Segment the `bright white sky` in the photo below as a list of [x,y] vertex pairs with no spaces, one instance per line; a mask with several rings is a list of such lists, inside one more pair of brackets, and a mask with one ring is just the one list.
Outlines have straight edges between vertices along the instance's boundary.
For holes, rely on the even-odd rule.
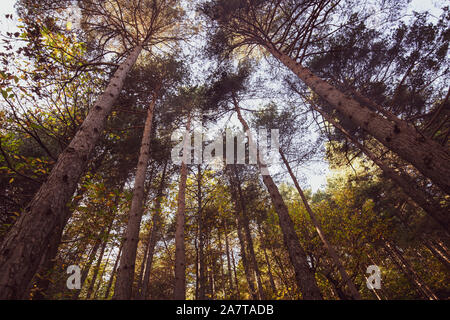
[[[326,185],[327,174],[326,165],[317,165],[317,163],[302,169],[306,169],[305,175],[306,183],[312,190],[314,192]],[[16,3],[16,0],[1,0],[0,5],[0,33],[4,34],[7,32],[15,32],[16,30],[15,26],[18,24],[16,20],[5,19],[5,14],[15,14],[14,4]],[[443,0],[412,0],[408,12],[410,13],[413,11],[422,12],[428,10],[435,16],[439,16],[440,12],[440,8],[447,2]],[[321,168],[318,171],[317,168]]]

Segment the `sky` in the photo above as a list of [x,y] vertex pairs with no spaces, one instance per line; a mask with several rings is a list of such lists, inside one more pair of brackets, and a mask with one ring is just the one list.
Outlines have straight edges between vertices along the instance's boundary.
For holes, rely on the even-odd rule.
[[[325,186],[327,181],[327,176],[329,172],[326,163],[313,163],[310,165],[301,168],[304,173],[304,184],[315,192]],[[14,4],[16,3],[16,0],[1,0],[0,5],[0,30],[1,34],[5,34],[7,32],[14,32],[17,30],[15,26],[19,24],[15,17],[13,20],[5,19],[5,14],[15,14]],[[413,11],[422,12],[427,10],[436,17],[440,15],[440,8],[447,2],[442,0],[412,0],[407,11],[410,15]]]

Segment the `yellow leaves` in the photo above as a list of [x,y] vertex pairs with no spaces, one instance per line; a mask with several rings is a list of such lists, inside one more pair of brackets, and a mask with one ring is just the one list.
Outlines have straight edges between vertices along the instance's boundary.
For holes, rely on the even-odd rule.
[[71,31],[72,27],[72,22],[70,21],[68,21],[66,25],[66,29],[69,31]]
[[14,178],[11,178],[9,181],[10,185],[14,180]]

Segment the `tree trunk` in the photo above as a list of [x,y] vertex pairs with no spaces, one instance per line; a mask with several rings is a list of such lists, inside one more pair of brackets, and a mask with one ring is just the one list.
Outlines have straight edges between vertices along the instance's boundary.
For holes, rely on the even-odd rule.
[[205,300],[206,296],[205,294],[206,290],[206,267],[205,256],[204,252],[206,231],[205,229],[203,213],[202,206],[203,206],[202,199],[202,184],[201,165],[196,166],[198,170],[197,179],[197,203],[198,211],[197,209],[198,229],[198,235],[199,239],[198,248],[199,259],[198,262],[199,268],[198,291],[198,300]]
[[74,294],[73,297],[74,299],[78,299],[80,295],[85,283],[89,273],[91,267],[96,257],[98,250],[99,249],[102,242],[101,237],[104,231],[104,229],[103,229],[98,236],[98,237],[95,241],[93,248],[91,250],[87,263],[84,265],[83,270],[81,274],[81,290],[77,290]]
[[226,284],[224,267],[223,252],[223,246],[222,244],[221,231],[219,226],[217,229],[218,236],[219,252],[220,256],[219,257],[220,264],[221,280],[223,296],[223,300],[227,299],[226,298]]
[[191,113],[188,117],[186,129],[186,135],[184,140],[183,153],[183,159],[180,171],[180,178],[178,196],[178,204],[176,216],[175,248],[175,274],[174,299],[177,300],[186,300],[186,265],[185,240],[185,193],[187,177],[187,159],[191,156],[190,147],[191,142],[189,138],[189,135],[191,123]]
[[[145,268],[146,261],[148,256],[148,253],[150,245],[149,239],[146,245],[140,268],[140,271],[138,276],[137,285],[137,289],[134,296],[133,295],[133,299],[140,298],[142,298],[142,292],[143,280]],[[150,233],[152,232],[150,231],[149,231]]]
[[107,288],[105,295],[105,299],[107,299],[109,296],[112,286],[116,272],[120,259],[122,251],[123,246],[123,242],[121,242],[119,249],[119,251],[115,262],[110,276]]
[[9,233],[5,238],[0,249],[0,299],[19,299],[23,297],[32,278],[37,271],[41,258],[48,247],[51,233],[56,229],[63,229],[66,222],[66,206],[75,191],[79,180],[84,171],[90,155],[102,133],[107,118],[111,111],[114,102],[119,95],[127,74],[135,63],[142,49],[140,45],[133,50],[129,56],[119,67],[104,92],[96,102],[68,147],[60,155],[47,180],[41,187]]
[[[115,216],[113,216],[106,232],[106,234],[102,234],[101,236],[102,244],[99,257],[98,258],[97,263],[94,269],[94,273],[91,280],[90,285],[88,289],[86,297],[87,299],[91,298],[98,273],[108,241],[109,236],[113,225]],[[117,202],[119,197],[117,195],[116,198],[116,204]]]
[[96,286],[94,291],[93,298],[95,300],[97,300],[98,294],[103,282],[103,277],[107,266],[108,266],[111,256],[113,250],[111,249],[109,253],[105,262],[104,268],[103,269],[99,276],[100,281],[99,282],[97,286]]
[[101,263],[103,258],[107,243],[107,241],[103,241],[99,256],[97,260],[97,263],[95,267],[94,268],[94,273],[91,280],[86,296],[86,299],[90,299],[92,295],[97,278]]
[[292,295],[293,288],[292,290],[293,286],[291,284],[291,280],[290,282],[284,266],[279,256],[273,251],[272,250],[272,254],[277,265],[280,270],[281,274],[278,273],[278,277],[280,278],[282,283],[284,283],[284,287],[285,287],[291,299],[293,299],[293,293]]
[[431,241],[430,241],[424,237],[421,237],[422,240],[424,245],[442,264],[446,266],[449,271],[450,269],[450,259],[443,250],[437,246]]
[[261,226],[258,222],[258,231],[260,238],[261,247],[263,248],[264,255],[268,270],[269,279],[272,290],[273,297],[277,292],[277,290],[276,286],[272,272],[271,264],[267,253],[267,249],[264,242],[264,237],[263,233],[261,229]]
[[280,155],[299,194],[313,224],[318,234],[328,253],[333,260],[338,269],[341,276],[344,282],[344,285],[347,285],[350,291],[352,297],[356,300],[361,300],[361,296],[346,271],[337,253],[332,245],[328,241],[326,238],[319,221],[314,213],[311,208],[306,197],[297,180],[282,150],[280,148],[279,151]]
[[114,299],[125,300],[131,300],[135,268],[136,256],[139,239],[139,233],[143,212],[146,174],[150,155],[150,147],[152,128],[154,110],[157,98],[157,91],[160,89],[156,89],[148,110],[141,146],[139,158],[136,171],[132,201],[128,217],[128,221],[126,229],[122,254],[118,271],[114,295]]
[[448,194],[450,191],[450,158],[448,153],[436,142],[418,132],[415,128],[410,126],[407,122],[392,116],[391,119],[387,119],[362,105],[357,101],[349,96],[347,96],[336,88],[320,78],[308,69],[299,64],[287,55],[280,52],[272,45],[266,45],[267,50],[298,76],[301,80],[317,94],[334,108],[350,119],[354,124],[364,129],[390,150],[396,153],[399,157],[415,166],[423,175],[427,177]]
[[150,236],[146,263],[145,264],[145,271],[143,279],[141,297],[143,299],[147,299],[148,293],[148,287],[150,279],[150,274],[152,267],[155,248],[157,243],[160,238],[162,223],[161,218],[161,204],[164,192],[165,185],[166,173],[168,163],[166,161],[163,171],[157,197],[156,202],[154,213],[152,221],[152,227]]
[[[237,232],[239,241],[241,254],[241,258],[249,290],[253,300],[258,300],[258,295],[256,290],[252,271],[249,264],[246,249],[245,237],[242,231],[243,219],[242,220],[241,210],[239,207],[239,203],[238,196],[236,190],[236,181],[229,172],[229,177],[231,188],[231,194],[235,207],[235,215]],[[227,173],[229,171],[226,169]]]
[[[322,296],[316,282],[314,272],[312,272],[308,263],[306,254],[301,245],[295,231],[293,222],[291,218],[287,207],[275,183],[270,175],[263,175],[263,181],[267,188],[271,197],[273,204],[278,215],[281,229],[283,233],[284,241],[288,251],[290,260],[294,268],[295,272],[296,281],[302,293],[303,299],[308,300],[318,299],[321,300]],[[242,116],[240,110],[238,103],[235,97],[233,95],[233,100],[238,117],[246,132],[248,132],[248,137],[250,145],[255,145],[249,129],[248,125]],[[261,170],[265,167],[261,162],[258,155],[257,158],[258,168]]]
[[230,252],[227,227],[226,221],[224,219],[223,225],[224,229],[225,245],[225,246],[227,261],[228,280],[229,284],[229,296],[232,297],[235,293],[233,283],[232,273],[231,264]]
[[257,285],[258,299],[261,300],[265,299],[265,295],[262,284],[261,279],[261,274],[257,263],[252,236],[251,234],[248,215],[242,190],[241,183],[239,177],[235,168],[233,169],[236,180],[236,184],[238,192],[239,197],[239,201],[241,205],[242,215],[242,222],[245,235],[247,241],[250,259],[253,271],[255,272],[256,282]]

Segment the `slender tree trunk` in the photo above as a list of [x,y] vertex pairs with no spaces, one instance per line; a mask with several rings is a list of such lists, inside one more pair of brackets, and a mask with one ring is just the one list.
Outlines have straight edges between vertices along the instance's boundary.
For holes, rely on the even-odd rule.
[[420,277],[415,271],[407,260],[403,256],[396,247],[387,241],[384,241],[383,245],[386,250],[393,260],[413,283],[426,299],[433,300],[438,300],[437,296],[434,293],[423,281]]
[[424,196],[423,190],[409,177],[404,174],[396,172],[395,170],[391,168],[382,161],[366,147],[363,145],[341,125],[323,111],[315,106],[312,107],[323,116],[325,120],[329,122],[346,136],[347,140],[355,145],[382,170],[386,177],[390,179],[403,190],[403,191],[411,200],[424,209],[427,214],[437,222],[437,223],[444,231],[448,236],[448,228],[449,222],[447,210],[443,208],[430,197]]
[[[270,175],[263,175],[263,181],[267,188],[271,197],[273,204],[278,215],[281,229],[283,233],[284,241],[288,251],[290,260],[294,268],[295,272],[296,281],[302,293],[303,299],[308,300],[321,300],[322,296],[316,282],[314,272],[312,272],[308,263],[306,254],[301,245],[295,231],[293,222],[291,218],[287,207],[275,183]],[[241,114],[238,103],[235,97],[233,95],[233,100],[238,117],[245,130],[248,134],[248,138],[251,145],[255,145],[254,141],[250,133],[249,127]],[[261,170],[265,167],[261,162],[258,155],[257,157],[258,166]]]
[[231,250],[231,255],[233,270],[235,283],[236,293],[236,300],[239,300],[241,296],[239,286],[239,282],[237,274],[236,263],[233,250]]
[[245,237],[242,231],[243,219],[242,220],[241,210],[239,207],[239,203],[238,196],[236,190],[236,181],[229,172],[229,177],[231,188],[231,194],[235,207],[235,215],[237,232],[239,241],[241,254],[241,258],[249,290],[253,300],[258,300],[258,295],[256,290],[252,271],[249,264],[246,249]]
[[299,194],[313,224],[318,234],[328,253],[333,260],[338,269],[341,276],[344,282],[344,285],[347,285],[350,291],[352,297],[356,300],[361,300],[361,296],[346,271],[338,255],[333,246],[329,243],[315,214],[312,210],[307,199],[296,178],[282,150],[280,148],[279,151],[280,155]]
[[339,282],[339,281],[333,278],[330,273],[326,274],[325,275],[325,276],[330,284],[336,296],[341,300],[349,300],[350,298],[342,289],[342,287]]
[[191,114],[189,114],[186,129],[186,135],[184,140],[183,155],[183,160],[181,165],[178,198],[178,206],[176,216],[175,249],[175,275],[174,298],[176,300],[186,300],[186,264],[185,241],[185,193],[187,177],[187,159],[191,156],[189,135],[191,123]]
[[[99,256],[97,262],[96,266],[94,268],[94,273],[91,280],[87,293],[86,297],[87,299],[91,298],[97,277],[103,257],[106,247],[108,243],[108,239],[114,222],[114,216],[113,216],[107,230],[106,234],[101,236],[102,243]],[[116,197],[116,201],[118,201],[118,197]]]
[[[99,257],[98,258],[97,263],[94,269],[94,273],[91,280],[87,293],[86,297],[87,299],[91,298],[97,277],[105,250],[108,243],[109,238],[115,219],[116,214],[113,212],[111,212],[112,216],[107,229],[106,233],[101,235],[102,244]],[[120,198],[117,194],[114,200],[116,206]],[[124,186],[122,186],[121,191],[123,187]]]
[[252,236],[251,234],[247,210],[241,186],[241,181],[240,183],[239,177],[235,168],[233,169],[236,180],[236,184],[238,192],[239,197],[239,201],[241,205],[242,215],[242,222],[248,246],[249,254],[252,268],[255,273],[257,288],[258,295],[258,299],[262,300],[265,299],[265,296],[261,280],[261,274],[257,263]]
[[197,212],[198,226],[198,231],[199,241],[198,245],[199,261],[198,260],[199,268],[199,274],[198,285],[199,283],[198,298],[200,300],[205,300],[206,284],[206,266],[204,250],[206,233],[203,214],[202,205],[203,207],[202,198],[202,182],[201,165],[196,166],[198,170],[197,179],[197,204],[198,208]]
[[225,219],[223,223],[225,242],[225,246],[227,261],[228,280],[229,284],[229,296],[232,297],[235,291],[234,291],[232,274],[231,263],[230,252],[228,236],[227,232],[227,224]]
[[261,247],[263,248],[263,251],[268,270],[269,279],[272,290],[273,295],[277,294],[277,290],[276,286],[272,272],[272,269],[268,254],[267,253],[267,249],[265,245],[264,240],[265,238],[261,229],[262,229],[260,224],[258,222],[257,227],[258,225],[258,231],[260,238]]
[[450,259],[440,248],[436,246],[430,241],[424,237],[422,237],[422,240],[425,247],[444,265],[450,270]]
[[197,227],[196,235],[194,241],[194,245],[196,253],[195,274],[196,283],[195,284],[195,300],[199,300],[199,257],[199,245],[198,247],[199,231]]
[[104,268],[103,269],[99,275],[99,278],[100,280],[98,284],[95,288],[93,296],[94,301],[95,300],[97,300],[98,294],[99,291],[101,287],[103,282],[103,278],[106,268],[108,265],[111,257],[112,251],[111,249],[110,251],[105,262]]
[[220,254],[219,258],[220,264],[221,280],[223,296],[223,300],[227,299],[226,298],[226,284],[224,268],[223,252],[223,248],[221,236],[221,231],[219,226],[217,229],[218,236],[219,254]]
[[140,272],[139,273],[137,282],[138,286],[134,296],[134,299],[138,298],[142,298],[142,292],[143,280],[145,268],[146,261],[148,256],[148,250],[149,252],[150,243],[148,239],[146,246],[145,245],[145,250],[140,268]]
[[112,286],[116,272],[120,259],[122,251],[123,246],[123,242],[121,242],[119,249],[119,251],[110,276],[108,283],[107,289],[105,295],[105,299],[107,299],[109,297]]
[[129,71],[135,63],[142,49],[140,45],[133,50],[129,56],[119,67],[104,92],[96,102],[68,147],[62,152],[45,183],[40,188],[33,199],[4,240],[0,249],[0,299],[19,299],[23,297],[32,278],[37,271],[41,258],[48,246],[52,232],[56,229],[63,229],[67,221],[67,215],[66,206],[75,191],[79,180],[84,171],[90,155],[103,131],[106,120],[111,111],[114,102],[119,95],[126,77]]
[[114,295],[114,299],[127,300],[132,298],[132,292],[136,260],[137,246],[138,248],[140,226],[143,213],[146,174],[150,155],[150,147],[152,128],[154,110],[157,99],[159,87],[153,94],[152,100],[148,109],[147,116],[141,146],[134,184],[133,196],[131,206],[128,217],[128,221],[125,235],[124,242],[120,264],[118,271]]
[[98,259],[97,258],[97,263],[94,268],[94,272],[86,295],[86,299],[90,299],[92,295],[97,278],[101,263],[103,258],[107,243],[107,241],[103,241]]
[[273,294],[275,294],[277,293],[277,289],[274,278],[272,272],[271,267],[272,269],[268,254],[267,253],[267,249],[264,247],[263,249],[266,262],[268,269],[269,280],[270,282]]
[[80,295],[85,283],[92,265],[96,257],[98,250],[99,249],[102,242],[101,240],[101,236],[104,231],[104,229],[98,236],[98,237],[95,241],[94,245],[89,255],[88,262],[84,265],[83,270],[81,274],[81,284],[82,286],[81,290],[77,290],[74,294],[73,297],[74,299],[78,299]]
[[281,274],[278,274],[279,278],[280,278],[282,283],[284,283],[284,287],[286,288],[289,295],[291,299],[293,299],[293,295],[292,293],[293,289],[290,288],[292,288],[291,281],[289,281],[289,278],[287,274],[284,266],[280,258],[276,253],[272,251],[273,254],[272,254],[277,265],[279,270],[280,270]]
[[309,87],[318,95],[333,107],[347,117],[350,121],[364,129],[390,150],[396,153],[399,157],[415,166],[421,173],[432,181],[444,191],[450,194],[450,158],[448,153],[436,142],[421,134],[413,127],[406,122],[393,116],[389,120],[362,105],[357,101],[341,92],[336,88],[320,78],[308,69],[299,64],[287,55],[279,51],[272,45],[266,45],[268,51],[278,59],[288,68],[292,71]]
[[167,161],[164,165],[163,173],[162,174],[157,197],[154,213],[152,221],[152,227],[149,242],[149,249],[147,255],[147,259],[145,265],[145,271],[143,279],[142,288],[141,299],[147,299],[148,293],[148,289],[150,278],[150,274],[152,267],[153,263],[153,259],[156,245],[160,238],[161,232],[162,223],[161,210],[161,204],[163,197],[164,193],[165,183],[168,162]]

